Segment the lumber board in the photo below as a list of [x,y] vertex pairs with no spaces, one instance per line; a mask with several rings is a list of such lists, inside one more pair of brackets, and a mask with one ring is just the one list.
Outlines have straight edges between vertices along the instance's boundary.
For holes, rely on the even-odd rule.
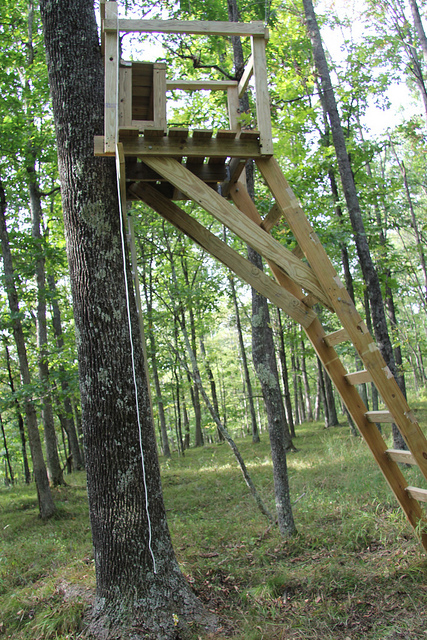
[[[246,159],[253,157],[260,157],[261,155],[259,144],[257,140],[231,140],[214,138],[210,140],[196,139],[189,137],[184,140],[181,138],[172,138],[170,135],[154,142],[139,138],[134,140],[124,141],[124,150],[125,156],[141,157],[160,156],[175,156],[202,155],[206,157],[229,157]],[[133,125],[137,126],[141,123],[137,121],[132,121]]]
[[252,45],[253,69],[255,85],[257,122],[260,133],[260,145],[263,156],[272,155],[274,150],[273,146],[271,121],[270,100],[267,79],[267,69],[265,47],[265,40],[258,38],[251,38]]
[[133,185],[129,190],[191,238],[203,248],[229,268],[240,278],[249,284],[261,294],[265,296],[303,326],[308,326],[316,316],[314,312],[306,307],[296,298],[250,262],[209,231],[175,204],[163,196],[155,189],[148,185]]
[[275,226],[282,216],[282,212],[280,208],[275,203],[263,220],[261,225],[264,230],[268,232]]
[[[220,182],[224,179],[226,171],[224,165],[207,163],[200,165],[191,165],[186,167],[205,183],[216,183]],[[133,180],[145,182],[153,182],[164,181],[165,179],[142,162],[138,162],[127,170],[126,175],[128,180]]]
[[163,133],[167,131],[166,100],[166,63],[154,63],[153,68],[153,111],[154,127],[163,130]]
[[422,488],[417,488],[412,486],[408,486],[407,488],[406,486],[406,490],[411,496],[411,497],[419,501],[423,502],[427,502],[427,490]]
[[415,459],[410,451],[402,450],[391,449],[387,449],[386,453],[388,457],[396,462],[401,463],[407,464],[416,465]]
[[129,126],[120,126],[119,129],[119,141],[127,137],[138,137],[139,133],[139,128],[131,125]]
[[233,206],[217,193],[212,190],[180,164],[170,158],[143,157],[143,161],[154,170],[162,175],[177,188],[197,203],[233,232],[246,242],[267,259],[271,259],[293,279],[323,302],[325,297],[317,281],[309,267],[294,257],[292,253],[259,227],[256,223],[246,217],[238,208]]
[[114,155],[116,151],[117,134],[118,126],[118,110],[119,68],[119,41],[117,29],[117,4],[112,2],[107,2],[105,8],[106,22],[109,18],[116,27],[109,32],[105,34],[104,49],[104,69],[105,73],[104,94],[104,152],[108,154]]
[[[217,130],[217,138],[221,139],[234,140],[239,133],[235,130]],[[221,158],[215,157],[214,158],[210,157],[209,160],[209,164],[222,164],[225,168],[226,157]],[[226,176],[225,174],[223,180]]]
[[237,86],[232,88],[228,88],[227,93],[227,104],[228,116],[230,128],[239,132],[241,128],[240,117],[240,105],[238,91]]
[[105,4],[106,0],[100,0],[99,5],[100,12],[100,16],[101,34],[100,32],[101,40],[101,55],[104,56],[105,50],[105,34],[104,30],[105,14]]
[[[213,135],[213,129],[205,130],[201,130],[197,129],[193,131],[193,139],[198,140],[210,140]],[[204,156],[197,155],[195,156],[188,156],[186,165],[191,171],[191,166],[203,164],[204,162]]]
[[166,89],[169,90],[198,91],[206,90],[209,91],[225,91],[232,87],[237,90],[238,82],[230,80],[226,81],[204,80],[166,80]]
[[370,423],[379,423],[377,424],[386,423],[393,423],[394,419],[390,411],[386,410],[381,410],[377,411],[366,411],[366,417]]
[[342,328],[325,336],[325,342],[328,346],[333,347],[337,346],[337,345],[350,340],[349,336],[346,330]]
[[132,68],[120,66],[119,71],[119,127],[126,127],[131,126],[132,116]]
[[[321,289],[309,266],[303,263],[288,250],[279,243],[276,244],[281,248],[281,253],[285,255],[289,261],[289,266],[285,270],[290,278],[302,287],[306,289],[320,301],[327,306],[330,306]],[[230,189],[230,195],[233,201],[240,211],[246,215],[248,219],[247,224],[251,221],[255,224],[258,230],[268,238],[272,239],[270,235],[261,228],[262,220],[260,215],[255,205],[249,195],[244,184],[240,181]],[[268,256],[260,252],[265,257],[271,260],[278,266],[283,268],[271,254]],[[302,269],[304,275],[299,271]]]
[[254,72],[254,58],[252,53],[249,59],[241,78],[238,84],[238,97],[241,98],[246,91],[250,80]]
[[427,441],[412,412],[390,372],[365,324],[356,309],[348,293],[339,278],[317,236],[308,221],[275,159],[256,159],[257,165],[274,196],[309,263],[332,303],[336,313],[374,382],[385,404],[389,409],[408,447],[412,452],[423,475],[427,480]]
[[346,379],[349,384],[354,385],[363,384],[368,382],[372,382],[372,377],[370,373],[366,370],[365,370],[355,372],[346,374]]
[[[239,36],[243,37],[254,36],[261,36],[268,39],[268,30],[261,21],[256,21],[249,23],[244,23],[220,21],[189,21],[144,19],[120,19],[118,23],[119,31],[123,33],[137,32],[142,33],[163,33],[182,34],[205,35],[232,36]],[[107,33],[116,27],[115,22],[106,18],[104,22],[104,31]]]
[[227,168],[228,177],[220,186],[220,192],[223,196],[227,197],[233,185],[237,183],[240,177],[244,175],[245,168],[246,164],[246,159],[237,158],[233,158],[230,162]]

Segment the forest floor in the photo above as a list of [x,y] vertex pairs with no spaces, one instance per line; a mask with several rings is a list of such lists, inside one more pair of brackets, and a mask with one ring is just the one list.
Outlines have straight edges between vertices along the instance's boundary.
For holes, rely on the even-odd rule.
[[[222,619],[223,630],[209,640],[362,640],[427,640],[427,558],[362,440],[351,436],[347,425],[325,430],[320,422],[298,426],[297,452],[290,454],[288,460],[294,515],[299,534],[285,541],[257,510],[227,444],[212,445],[161,461],[166,506],[175,549],[182,569],[199,598]],[[0,489],[0,637],[22,640],[76,640],[84,637],[80,621],[93,592],[95,582],[84,473],[67,476],[68,486],[54,491],[59,516],[45,524],[38,519],[34,485]],[[249,439],[237,442],[262,498],[274,509],[271,462],[267,436],[264,432],[261,444],[253,445]],[[415,405],[421,424],[427,424],[427,402]],[[408,469],[408,483],[425,487],[414,469]]]

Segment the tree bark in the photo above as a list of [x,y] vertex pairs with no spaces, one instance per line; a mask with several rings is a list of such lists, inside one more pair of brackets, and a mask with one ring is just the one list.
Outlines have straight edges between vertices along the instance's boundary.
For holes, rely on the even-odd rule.
[[96,601],[87,635],[97,638],[142,638],[174,640],[189,622],[209,624],[213,617],[204,611],[182,576],[174,555],[166,520],[149,395],[129,260],[122,255],[126,251],[125,234],[119,211],[114,160],[93,157],[93,135],[102,133],[104,92],[102,63],[92,0],[41,0],[41,10],[57,139],[64,216],[78,346],[83,428],[85,436],[88,493],[96,572]]
[[5,451],[5,464],[7,464],[7,468],[9,469],[10,481],[10,482],[13,486],[15,482],[14,480],[14,476],[9,453],[4,425],[1,414],[0,415],[0,425],[2,433],[3,443],[3,444]]
[[[21,320],[17,293],[14,281],[14,272],[6,223],[6,198],[4,189],[0,178],[0,231],[6,290],[12,319],[13,333],[18,355],[22,383],[29,386],[31,381],[24,336]],[[46,467],[44,460],[34,404],[26,393],[23,402],[26,417],[28,436],[38,497],[39,512],[42,519],[51,518],[55,511],[55,507],[49,485]]]
[[279,329],[279,353],[282,369],[282,376],[284,391],[285,405],[290,432],[292,437],[296,437],[293,415],[290,390],[288,369],[286,359],[284,336],[281,312],[279,308],[277,308],[277,313]]
[[311,401],[310,394],[310,390],[308,376],[306,367],[305,350],[305,345],[303,337],[300,342],[301,348],[301,365],[302,377],[304,386],[305,404],[307,420],[311,423],[313,420],[313,414]]

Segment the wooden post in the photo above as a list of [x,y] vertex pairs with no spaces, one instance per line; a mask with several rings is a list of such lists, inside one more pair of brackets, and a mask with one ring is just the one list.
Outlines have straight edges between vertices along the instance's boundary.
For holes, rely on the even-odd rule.
[[267,80],[267,72],[265,46],[265,41],[264,37],[252,37],[253,72],[255,81],[256,101],[257,125],[260,132],[260,144],[262,155],[269,156],[273,155],[273,146],[269,94]]
[[166,67],[165,63],[154,63],[153,68],[153,107],[154,129],[162,129],[166,132],[167,131],[166,108]]
[[118,96],[119,74],[119,43],[117,27],[117,3],[109,1],[105,5],[105,19],[116,24],[116,30],[109,31],[105,33],[105,88],[104,111],[104,152],[115,156],[118,130]]
[[230,129],[240,132],[241,126],[239,119],[240,112],[238,90],[237,86],[233,87],[229,87],[227,90],[227,96],[228,114]]
[[128,63],[124,63],[122,62],[119,69],[119,127],[130,127],[132,124],[132,66]]

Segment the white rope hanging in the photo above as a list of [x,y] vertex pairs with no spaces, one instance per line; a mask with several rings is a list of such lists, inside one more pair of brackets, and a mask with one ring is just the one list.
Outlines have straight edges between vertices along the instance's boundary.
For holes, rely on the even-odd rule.
[[[141,461],[143,476],[145,499],[145,506],[148,528],[148,547],[152,559],[154,575],[158,572],[155,557],[152,548],[152,528],[149,508],[148,491],[146,477],[145,459],[142,441],[142,430],[139,406],[139,392],[136,371],[134,343],[132,329],[128,278],[126,264],[126,244],[124,230],[124,214],[122,204],[120,180],[120,173],[119,175],[120,164],[116,146],[116,169],[117,189],[119,208],[121,242],[123,265],[126,299],[127,314],[132,367],[134,392],[138,429]],[[118,109],[116,104],[115,115],[116,120],[115,127],[116,132],[118,132]],[[117,63],[117,72],[116,85],[118,88],[118,69],[119,65]],[[117,38],[119,33],[118,28],[118,13],[117,16]]]

